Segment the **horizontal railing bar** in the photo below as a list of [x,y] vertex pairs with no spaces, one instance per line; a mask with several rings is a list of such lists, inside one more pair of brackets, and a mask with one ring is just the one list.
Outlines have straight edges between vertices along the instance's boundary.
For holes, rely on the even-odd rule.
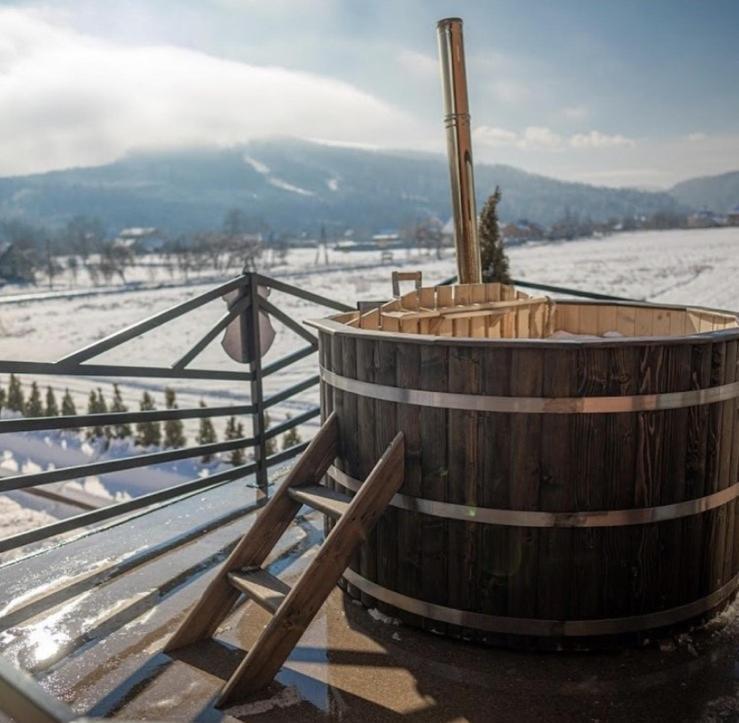
[[264,377],[274,373],[316,352],[318,350],[313,346],[307,346],[271,363],[262,369],[262,377]]
[[255,442],[253,438],[246,437],[233,440],[145,454],[118,459],[60,468],[37,473],[16,475],[0,479],[0,492],[4,492],[61,481],[67,481],[89,476],[110,473],[134,468],[138,468],[205,455],[245,448],[254,446]]
[[[282,451],[267,458],[266,465],[268,468],[286,461],[298,455],[308,447],[310,441],[306,441]],[[258,489],[259,485],[255,483],[247,483],[247,486]],[[267,487],[271,486],[274,484],[268,481]]]
[[4,419],[0,420],[0,433],[22,432],[53,429],[71,429],[90,426],[107,426],[126,423],[178,420],[196,418],[203,418],[233,415],[244,415],[253,413],[255,408],[252,404],[213,407],[204,407],[128,412],[118,412],[64,416],[28,418],[24,417]]
[[252,473],[257,468],[253,462],[207,477],[193,480],[129,500],[104,507],[61,520],[38,528],[0,539],[0,553],[108,519],[166,500],[195,491],[201,491]]
[[304,412],[296,417],[285,420],[284,422],[269,429],[265,433],[264,438],[269,439],[283,433],[312,419],[320,414],[320,407],[315,407]]
[[[585,298],[616,301],[627,301],[631,302],[636,301],[635,299],[604,294],[597,292],[593,292],[546,284],[542,284],[528,281],[512,279],[510,283],[513,285],[532,289],[573,295]],[[439,282],[436,286],[442,286],[453,285],[458,281],[456,275]]]
[[313,346],[318,347],[318,341],[317,337],[306,329],[280,309],[275,306],[265,299],[260,296],[259,303],[260,308],[278,320],[295,333],[300,336]]
[[0,710],[10,716],[13,720],[31,723],[65,723],[74,721],[77,717],[72,710],[52,696],[29,675],[13,666],[5,658],[0,657]]
[[263,405],[264,408],[268,408],[285,400],[298,393],[318,384],[320,380],[319,376],[316,375],[271,396],[265,399]]
[[339,311],[354,311],[355,308],[325,297],[291,285],[273,278],[257,274],[258,284],[263,286],[267,286],[279,291],[295,296],[322,306],[335,309]]
[[61,358],[58,362],[69,363],[80,363],[111,349],[154,328],[174,319],[248,283],[249,276],[239,276],[202,294],[167,309],[110,335],[83,348]]
[[247,371],[212,370],[190,369],[174,369],[167,367],[158,367],[94,364],[83,364],[79,365],[56,362],[33,362],[9,360],[0,360],[0,373],[70,376],[104,377],[119,378],[123,377],[214,380],[225,381],[251,381],[253,375]]
[[250,305],[250,296],[244,296],[233,304],[229,309],[209,331],[205,333],[195,345],[178,360],[172,366],[173,369],[183,369],[192,361],[240,314]]

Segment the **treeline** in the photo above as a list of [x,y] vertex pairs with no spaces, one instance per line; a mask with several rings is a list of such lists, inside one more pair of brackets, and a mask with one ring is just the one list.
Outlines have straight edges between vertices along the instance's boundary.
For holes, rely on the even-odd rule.
[[[139,421],[133,426],[124,422],[113,425],[94,425],[85,427],[85,436],[88,440],[101,442],[106,446],[113,440],[131,440],[139,447],[182,448],[188,444],[183,421],[175,419],[166,421],[152,420]],[[76,416],[78,412],[75,401],[67,387],[64,391],[59,404],[55,390],[48,385],[43,393],[35,380],[31,383],[28,395],[24,393],[23,383],[18,376],[11,374],[6,388],[0,386],[0,411],[6,409],[26,417]],[[124,403],[118,384],[113,384],[111,397],[107,400],[100,387],[89,392],[86,414],[126,413],[130,408]],[[199,425],[194,441],[197,445],[216,444],[218,437],[211,418],[204,417],[199,419]],[[243,423],[232,416],[227,419],[224,436],[226,442],[245,438]],[[293,427],[282,435],[282,450],[287,449],[302,442],[298,429]],[[153,397],[148,391],[144,391],[139,404],[140,411],[156,411],[157,407]],[[238,448],[228,453],[227,461],[236,466],[245,464],[245,448]],[[172,410],[178,408],[175,389],[164,388],[165,409]],[[265,447],[268,456],[277,452],[277,437],[266,440]],[[213,461],[214,455],[206,454],[201,458],[204,463]],[[265,413],[265,428],[271,425],[269,415]],[[206,408],[205,402],[201,399],[200,406]],[[77,433],[81,428],[70,428]]]

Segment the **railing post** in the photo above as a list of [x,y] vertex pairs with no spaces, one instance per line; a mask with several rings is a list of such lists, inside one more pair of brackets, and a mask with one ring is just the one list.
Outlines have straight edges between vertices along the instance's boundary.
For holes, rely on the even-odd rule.
[[249,281],[246,291],[250,298],[248,307],[245,316],[243,329],[249,361],[249,367],[252,377],[250,384],[251,402],[254,408],[252,415],[253,436],[255,440],[254,453],[254,458],[256,466],[257,502],[261,502],[268,497],[268,472],[266,462],[264,399],[259,320],[258,274],[248,271]]

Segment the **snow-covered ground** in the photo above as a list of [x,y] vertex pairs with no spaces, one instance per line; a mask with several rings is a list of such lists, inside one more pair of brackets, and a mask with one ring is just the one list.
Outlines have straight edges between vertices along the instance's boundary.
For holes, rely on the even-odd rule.
[[[513,277],[523,280],[590,290],[653,301],[702,305],[731,309],[739,309],[739,228],[631,233],[596,239],[519,246],[509,249]],[[214,285],[211,277],[201,283],[141,289],[132,288],[106,289],[106,295],[43,299],[0,305],[0,359],[51,361],[151,314],[188,299]],[[448,249],[441,260],[412,251],[395,251],[392,264],[381,264],[379,252],[330,253],[330,263],[317,265],[315,249],[291,250],[285,265],[264,269],[264,273],[352,305],[358,300],[383,299],[391,295],[390,275],[392,268],[423,269],[425,282],[433,284],[454,274],[454,256]],[[143,365],[170,365],[222,316],[226,305],[218,300],[99,357],[99,362]],[[66,435],[37,433],[33,435],[8,435],[0,439],[0,456],[5,473],[92,461],[99,452]],[[123,473],[78,482],[87,491],[95,490],[104,496],[136,495],[201,474],[191,462],[180,467]],[[248,403],[248,383],[176,380],[170,383],[177,390],[179,407],[196,406],[202,398],[210,405]],[[99,386],[110,399],[111,379],[36,378],[40,385],[50,384],[61,393],[67,386],[76,397],[79,412],[84,410],[89,389]],[[316,373],[315,356],[311,356],[266,380],[267,393],[275,392]],[[327,312],[313,304],[281,293],[273,293],[269,299],[296,320],[320,317]],[[143,390],[151,391],[159,405],[163,404],[162,380],[134,379],[120,383],[125,402],[136,409]],[[294,415],[317,403],[315,387],[274,408],[271,423],[280,423],[289,412]],[[214,369],[243,369],[226,357],[216,341],[190,366]],[[303,346],[304,342],[275,322],[278,335],[265,363]],[[10,509],[19,525],[30,524],[26,512]],[[0,526],[3,522],[3,510],[15,502],[0,497]],[[191,442],[196,423],[186,423],[186,431]],[[48,512],[42,510],[36,525],[48,520]],[[302,430],[303,437],[310,436],[313,424]],[[29,385],[33,377],[23,375],[24,384]],[[115,447],[103,454],[120,454]],[[7,378],[0,378],[0,385],[6,386]]]

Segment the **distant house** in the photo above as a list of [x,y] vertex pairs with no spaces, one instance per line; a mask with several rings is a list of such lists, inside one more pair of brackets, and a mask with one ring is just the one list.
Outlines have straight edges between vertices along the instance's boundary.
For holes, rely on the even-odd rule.
[[739,203],[727,214],[727,224],[731,226],[739,226]]
[[139,252],[149,253],[159,251],[164,247],[166,240],[161,232],[156,227],[132,227],[121,230],[118,234],[116,240],[118,245],[127,247]]
[[501,234],[504,241],[515,242],[520,242],[532,240],[538,240],[544,238],[544,231],[540,226],[525,219],[521,219],[513,223],[504,224],[501,228]]
[[714,212],[706,208],[704,208],[697,212],[690,215],[687,220],[688,226],[691,228],[708,228],[717,227],[723,225],[723,218]]
[[0,240],[0,285],[10,282],[17,283],[25,283],[34,281],[34,276],[33,265],[30,260],[28,253],[24,253],[18,250],[13,243]]

